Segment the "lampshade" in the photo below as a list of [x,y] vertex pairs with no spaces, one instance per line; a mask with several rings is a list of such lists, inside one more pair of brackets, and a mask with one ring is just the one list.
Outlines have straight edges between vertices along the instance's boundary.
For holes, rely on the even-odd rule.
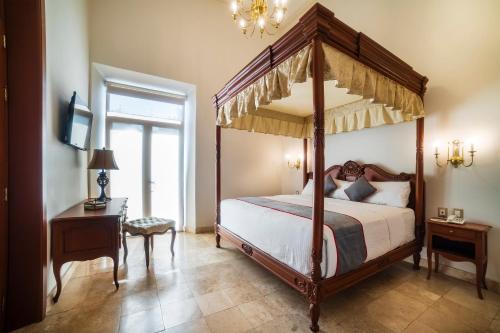
[[114,158],[113,150],[107,150],[104,148],[102,149],[94,149],[93,156],[88,166],[88,169],[96,169],[115,170],[119,169]]

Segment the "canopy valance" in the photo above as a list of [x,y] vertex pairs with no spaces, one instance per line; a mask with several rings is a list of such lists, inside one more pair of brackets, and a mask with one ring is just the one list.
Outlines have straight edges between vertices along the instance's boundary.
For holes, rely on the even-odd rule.
[[[400,84],[327,44],[322,44],[324,60],[324,75],[325,81],[334,81],[335,87],[347,89],[347,93],[360,96],[360,101],[336,107],[325,111],[325,134],[332,134],[412,120],[424,116],[423,102],[419,95]],[[304,117],[269,110],[262,108],[274,101],[291,96],[292,86],[297,83],[303,83],[312,77],[312,50],[311,45],[307,45],[258,79],[221,106],[218,111],[217,124],[224,127],[299,138],[312,137],[312,116]]]

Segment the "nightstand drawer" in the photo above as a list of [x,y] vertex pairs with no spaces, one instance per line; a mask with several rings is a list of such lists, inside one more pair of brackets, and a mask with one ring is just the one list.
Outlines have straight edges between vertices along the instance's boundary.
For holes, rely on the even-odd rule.
[[461,239],[474,241],[475,239],[475,232],[469,230],[465,230],[448,226],[443,226],[435,224],[431,226],[432,232],[433,234],[437,234],[446,237],[460,238]]

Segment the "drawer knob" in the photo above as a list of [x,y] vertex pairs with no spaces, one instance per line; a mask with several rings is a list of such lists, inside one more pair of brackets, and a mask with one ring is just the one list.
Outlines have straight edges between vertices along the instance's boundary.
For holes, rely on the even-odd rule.
[[449,233],[454,233],[454,230],[449,230]]

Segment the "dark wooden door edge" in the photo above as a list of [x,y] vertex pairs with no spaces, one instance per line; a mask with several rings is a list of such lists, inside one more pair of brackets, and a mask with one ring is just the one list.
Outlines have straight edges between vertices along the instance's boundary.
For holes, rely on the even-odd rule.
[[[7,247],[8,241],[7,234],[8,230],[7,223],[7,203],[5,199],[7,184],[7,122],[6,103],[5,98],[0,98],[0,192],[0,277],[0,305],[4,304],[6,297],[7,263]],[[4,46],[0,44],[0,90],[6,88],[6,54]],[[0,0],[0,37],[3,39],[5,32],[4,0]],[[0,306],[0,331],[3,331],[5,327],[5,306]]]
[[5,0],[7,47],[8,125],[8,186],[9,190],[8,207],[9,230],[8,235],[8,265],[6,321],[7,330],[12,330],[41,320],[45,317],[46,299],[47,235],[43,189],[43,147],[45,52],[44,0]]

